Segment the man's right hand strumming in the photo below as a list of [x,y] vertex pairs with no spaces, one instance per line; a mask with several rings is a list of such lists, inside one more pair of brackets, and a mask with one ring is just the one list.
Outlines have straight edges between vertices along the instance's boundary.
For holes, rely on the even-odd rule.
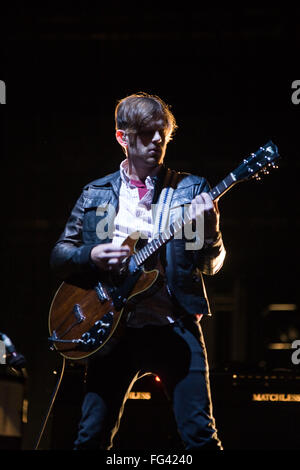
[[130,255],[130,249],[127,245],[123,246],[118,246],[112,243],[107,243],[103,244],[100,244],[94,247],[91,251],[90,257],[92,261],[99,269],[108,271],[110,270],[119,271],[121,267],[123,260]]

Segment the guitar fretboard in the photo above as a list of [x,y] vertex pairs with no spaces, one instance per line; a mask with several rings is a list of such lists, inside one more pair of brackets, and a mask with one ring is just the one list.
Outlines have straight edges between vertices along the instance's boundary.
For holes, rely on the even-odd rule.
[[230,172],[230,174],[226,176],[223,180],[212,189],[209,193],[212,199],[214,200],[221,196],[222,195],[236,182],[236,178],[234,174]]
[[[185,225],[192,222],[192,218],[187,210],[185,211],[184,218],[178,219],[170,225],[170,227],[156,236],[155,238],[133,255],[134,260],[137,266],[141,266],[147,259],[159,250],[159,249],[179,232],[182,230]],[[232,173],[231,173],[212,189],[209,193],[212,199],[215,200],[225,193],[236,181],[236,176]]]
[[175,222],[171,224],[169,228],[159,234],[151,241],[147,245],[140,249],[137,253],[133,255],[135,261],[138,266],[142,264],[151,256],[157,251],[180,231],[181,231],[184,225],[191,222],[193,220],[187,212],[184,218],[187,220],[179,219],[175,221]]

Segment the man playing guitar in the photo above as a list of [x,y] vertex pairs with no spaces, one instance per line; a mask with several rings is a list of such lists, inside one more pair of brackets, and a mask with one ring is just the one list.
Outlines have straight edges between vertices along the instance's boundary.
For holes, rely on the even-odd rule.
[[105,281],[120,276],[130,252],[126,239],[133,232],[143,233],[143,239],[153,240],[160,228],[161,207],[170,212],[168,216],[172,219],[172,210],[182,211],[186,205],[195,230],[194,235],[203,241],[189,248],[185,234],[175,237],[166,245],[162,247],[154,262],[159,271],[157,281],[131,300],[124,313],[125,333],[104,358],[97,352],[88,358],[86,392],[82,405],[82,414],[74,449],[108,449],[112,444],[112,431],[118,419],[124,398],[128,389],[140,375],[149,372],[159,376],[171,401],[178,430],[186,450],[221,450],[222,446],[218,437],[212,412],[206,351],[200,324],[201,315],[210,313],[203,282],[202,274],[214,275],[223,265],[225,251],[219,226],[219,213],[217,205],[209,194],[210,188],[205,178],[185,173],[171,172],[173,178],[171,195],[166,208],[160,198],[163,190],[170,186],[167,176],[171,171],[163,164],[167,146],[176,128],[175,119],[170,109],[159,97],[142,93],[138,93],[124,98],[117,104],[115,112],[116,138],[126,155],[119,170],[86,185],[74,207],[63,232],[52,251],[51,264],[54,271],[64,281],[94,278]]

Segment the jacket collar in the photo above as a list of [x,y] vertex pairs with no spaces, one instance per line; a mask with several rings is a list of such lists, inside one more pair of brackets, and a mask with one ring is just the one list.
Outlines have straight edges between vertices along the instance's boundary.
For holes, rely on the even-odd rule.
[[[116,194],[118,194],[120,190],[122,179],[120,170],[118,170],[118,171],[107,176],[101,179],[101,183],[104,185],[110,184],[112,186],[113,190]],[[160,172],[155,176],[150,179],[152,180],[154,187],[154,194],[153,201],[155,202],[162,188],[163,183],[167,168],[165,165],[162,165]]]

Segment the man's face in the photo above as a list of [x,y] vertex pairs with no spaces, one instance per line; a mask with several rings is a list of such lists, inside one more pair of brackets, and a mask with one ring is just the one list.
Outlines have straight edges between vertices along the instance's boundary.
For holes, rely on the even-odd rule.
[[165,122],[162,120],[153,120],[143,128],[135,135],[131,134],[128,137],[128,145],[127,147],[128,157],[136,168],[153,169],[162,164],[164,159],[167,145],[166,136],[167,130]]

